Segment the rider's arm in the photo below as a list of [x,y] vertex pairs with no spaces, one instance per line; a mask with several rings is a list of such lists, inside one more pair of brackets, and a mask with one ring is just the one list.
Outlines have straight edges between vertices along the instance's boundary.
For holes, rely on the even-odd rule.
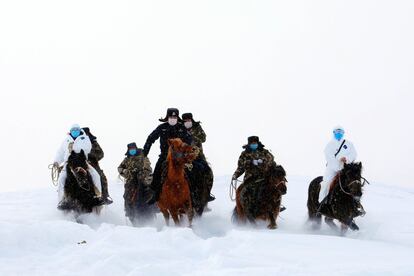
[[245,171],[246,169],[246,165],[245,154],[244,156],[243,152],[239,158],[238,162],[238,166],[234,174],[232,175],[236,178],[240,177]]
[[331,143],[329,143],[326,147],[324,152],[328,168],[334,171],[339,171],[341,168],[341,164],[339,160],[335,157],[336,149],[335,144]]
[[89,155],[89,158],[95,159],[95,160],[99,161],[104,158],[104,153],[98,142],[95,140],[90,142],[92,142],[92,149]]
[[201,143],[205,143],[206,141],[206,135],[202,127],[201,126],[200,124],[199,126],[199,137],[198,137]]
[[124,173],[125,165],[127,158],[125,158],[119,166],[118,169],[118,173],[122,176],[124,177]]
[[347,141],[346,144],[347,148],[348,147],[344,153],[343,157],[346,157],[347,161],[348,164],[353,162],[355,161],[357,157],[357,153],[354,146],[351,142]]
[[152,145],[160,136],[160,127],[157,127],[148,137],[144,146],[143,151],[145,156],[147,156],[149,153]]

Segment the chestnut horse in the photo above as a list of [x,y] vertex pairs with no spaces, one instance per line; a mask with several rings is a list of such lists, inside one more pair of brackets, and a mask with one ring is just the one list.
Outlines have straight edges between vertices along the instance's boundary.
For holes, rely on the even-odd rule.
[[270,222],[268,226],[269,229],[276,229],[277,227],[276,220],[280,211],[282,195],[286,194],[287,190],[287,186],[286,173],[283,167],[275,164],[266,170],[265,175],[263,179],[251,179],[248,183],[244,183],[236,190],[236,206],[233,212],[233,221],[239,223],[246,223],[248,221],[255,224],[256,220],[260,219],[265,221],[269,220]]
[[179,225],[182,214],[186,214],[188,216],[189,226],[191,226],[194,213],[192,205],[189,181],[185,173],[185,165],[192,162],[196,158],[198,154],[192,146],[185,144],[181,139],[177,138],[168,140],[169,149],[167,157],[167,172],[165,178],[161,181],[163,181],[162,189],[158,203],[158,206],[164,217],[167,225],[169,225],[170,214],[176,226]]

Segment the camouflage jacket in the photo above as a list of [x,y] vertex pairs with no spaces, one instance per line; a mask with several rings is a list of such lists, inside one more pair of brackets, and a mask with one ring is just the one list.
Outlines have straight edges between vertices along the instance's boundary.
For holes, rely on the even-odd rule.
[[206,143],[206,135],[203,129],[199,123],[195,125],[189,130],[188,131],[191,136],[192,136],[193,140],[192,145],[197,147],[200,151],[199,157],[201,157],[202,159],[206,159],[205,158],[203,151],[203,147],[202,145],[205,141]]
[[125,178],[127,183],[131,181],[134,173],[138,173],[138,178],[141,178],[148,185],[150,185],[152,178],[152,170],[150,161],[147,157],[141,154],[134,156],[127,156],[119,166],[118,171],[121,176]]
[[89,162],[93,165],[98,165],[98,162],[103,159],[104,155],[104,153],[101,147],[97,141],[93,139],[92,143],[92,147],[91,151],[88,156],[88,158]]
[[[259,177],[263,177],[265,172],[267,168],[270,168],[274,162],[274,158],[272,154],[268,150],[264,149],[259,149],[256,151],[252,151],[248,149],[244,150],[238,160],[238,167],[234,174],[234,177],[238,178],[245,172],[244,182],[252,177],[258,178]],[[257,160],[257,166],[255,164]]]

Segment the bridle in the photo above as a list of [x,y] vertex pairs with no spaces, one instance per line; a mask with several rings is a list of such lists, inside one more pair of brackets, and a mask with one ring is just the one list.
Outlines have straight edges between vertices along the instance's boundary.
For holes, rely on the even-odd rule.
[[[361,182],[361,180],[356,180],[352,181],[345,186],[346,187],[348,187],[354,184],[354,183],[359,184],[360,184],[362,188],[365,184],[366,183],[370,184],[368,180],[361,176],[361,178],[359,178],[364,180],[364,182]],[[342,192],[354,198],[356,198],[352,194],[344,190],[341,179],[341,173],[338,178],[339,180],[339,185]]]
[[[81,173],[86,176],[87,176],[88,171],[81,167],[76,167],[75,169],[71,168],[70,169],[73,175],[74,173],[75,177],[77,174]],[[90,191],[91,190],[90,187],[87,186],[86,188],[82,185],[83,184],[78,182],[80,188],[86,191]]]

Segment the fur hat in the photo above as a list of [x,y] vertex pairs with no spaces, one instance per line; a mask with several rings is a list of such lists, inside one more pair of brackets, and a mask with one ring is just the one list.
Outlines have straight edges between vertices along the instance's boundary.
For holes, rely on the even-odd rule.
[[90,128],[89,127],[86,127],[82,128],[82,129],[89,138],[90,138],[91,142],[96,141],[97,137],[93,135],[90,131]]
[[243,148],[245,149],[249,148],[249,144],[256,142],[258,144],[259,148],[259,149],[263,149],[265,147],[260,141],[259,137],[257,136],[251,136],[249,137],[248,138],[248,144],[244,145]]
[[174,116],[176,116],[177,117],[179,122],[182,122],[181,118],[179,116],[179,110],[176,108],[169,108],[167,109],[167,113],[165,117],[166,118],[162,118],[158,120],[161,122],[167,122],[169,117]]
[[127,146],[127,153],[126,151],[125,155],[129,155],[129,150],[132,149],[137,149],[137,155],[139,155],[143,150],[137,147],[136,143],[134,142],[130,143]]
[[194,123],[192,124],[196,125],[201,123],[199,121],[195,121],[193,117],[193,114],[191,113],[184,113],[182,116],[182,120],[184,121],[189,119]]

